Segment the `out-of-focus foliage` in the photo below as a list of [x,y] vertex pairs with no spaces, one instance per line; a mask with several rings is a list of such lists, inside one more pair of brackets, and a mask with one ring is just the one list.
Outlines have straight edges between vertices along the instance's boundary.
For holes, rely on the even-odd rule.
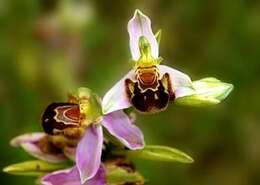
[[[74,87],[87,86],[102,96],[108,89],[130,69],[129,59],[128,36],[126,28],[127,22],[132,15],[135,8],[139,8],[152,19],[154,31],[162,28],[162,35],[160,45],[160,53],[166,64],[182,70],[187,73],[195,80],[210,76],[214,76],[223,81],[234,84],[235,89],[223,103],[209,108],[195,108],[179,107],[172,105],[164,112],[150,116],[144,115],[138,115],[137,120],[145,135],[147,144],[157,144],[173,146],[187,152],[194,158],[195,162],[189,165],[138,160],[137,166],[148,180],[147,184],[180,185],[228,185],[232,184],[241,185],[258,185],[260,181],[260,116],[259,112],[260,96],[259,78],[260,66],[260,5],[259,1],[225,0],[213,1],[197,0],[179,0],[173,1],[165,0],[139,1],[141,0],[111,1],[27,0],[23,1],[17,0],[8,1],[3,0],[0,7],[0,102],[1,129],[0,140],[1,146],[0,168],[8,164],[30,159],[24,152],[10,147],[8,143],[12,137],[27,132],[40,130],[40,118],[42,110],[51,102],[57,102],[66,100],[66,93]],[[1,173],[1,184],[34,184],[34,179],[29,177],[14,177]]]

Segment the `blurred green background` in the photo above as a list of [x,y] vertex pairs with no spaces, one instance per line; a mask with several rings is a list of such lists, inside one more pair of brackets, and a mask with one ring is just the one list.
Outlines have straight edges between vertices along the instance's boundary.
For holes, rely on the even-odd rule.
[[[194,81],[204,77],[213,76],[228,83],[233,83],[235,88],[229,97],[222,103],[216,106],[205,108],[196,108],[178,107],[173,104],[163,113],[146,116],[138,114],[137,120],[145,135],[146,143],[167,145],[181,149],[191,155],[196,161],[192,164],[181,164],[145,161],[137,161],[137,166],[148,180],[148,185],[260,185],[260,78],[260,1],[254,0],[220,0],[216,1],[196,0],[158,0],[148,1],[134,0],[116,1],[99,0],[95,1],[43,0],[1,0],[0,5],[0,114],[1,119],[0,152],[0,168],[9,164],[31,158],[23,150],[9,147],[9,140],[13,137],[22,133],[41,130],[40,119],[41,113],[50,102],[64,101],[68,90],[75,87],[84,86],[91,88],[101,96],[131,68],[126,26],[135,9],[139,8],[152,19],[154,32],[162,27],[162,38],[160,46],[160,54],[164,59],[164,64],[180,69],[191,76]],[[34,178],[14,176],[1,173],[0,178],[2,185],[23,184],[34,184]]]

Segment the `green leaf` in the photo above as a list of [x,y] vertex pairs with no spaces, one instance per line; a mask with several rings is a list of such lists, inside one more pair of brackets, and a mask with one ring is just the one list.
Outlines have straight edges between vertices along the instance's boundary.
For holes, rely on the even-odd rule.
[[233,85],[228,83],[221,82],[221,81],[215,78],[209,77],[210,78],[205,78],[197,81],[193,81],[192,83],[194,89],[187,89],[187,92],[189,92],[188,96],[181,97],[176,100],[176,104],[180,105],[197,106],[203,106],[214,105],[219,103],[227,97],[233,89]]
[[146,145],[144,149],[140,150],[131,150],[127,151],[127,155],[131,157],[133,157],[151,160],[160,161],[176,162],[187,163],[192,163],[193,161],[193,159],[189,156],[183,152],[177,149],[165,146],[150,145]]
[[107,180],[109,185],[113,185],[129,183],[138,183],[143,184],[144,180],[144,178],[137,172],[130,172],[125,169],[124,169],[120,167],[112,167],[114,168],[109,168],[105,171],[107,171]]
[[34,176],[40,176],[45,174],[46,173],[61,169],[63,169],[69,166],[67,163],[57,163],[57,164],[45,162],[46,161],[37,160],[33,160],[31,161],[27,161],[10,165],[4,168],[3,171],[3,172],[15,175]]

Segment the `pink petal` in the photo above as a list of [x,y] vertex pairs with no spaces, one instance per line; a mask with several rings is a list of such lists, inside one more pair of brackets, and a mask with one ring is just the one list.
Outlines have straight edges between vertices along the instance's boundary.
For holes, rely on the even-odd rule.
[[103,98],[102,103],[102,105],[103,113],[106,114],[119,110],[121,110],[127,108],[131,106],[131,104],[126,93],[125,80],[128,78],[132,80],[135,78],[135,74],[133,70],[131,70],[107,92]]
[[105,169],[103,165],[101,165],[98,170],[95,176],[85,183],[84,185],[105,185],[106,183],[106,176]]
[[103,135],[102,126],[100,125],[91,125],[86,131],[85,135],[83,137],[79,143],[77,147],[76,154],[76,164],[80,174],[80,177],[82,184],[96,175],[97,172],[101,162],[101,158],[103,139]]
[[163,65],[158,65],[161,76],[162,75],[166,73],[167,73],[170,75],[170,79],[172,84],[172,87],[175,93],[176,98],[177,98],[189,95],[193,92],[192,82],[189,76],[173,68]]
[[114,112],[104,116],[102,124],[110,133],[110,134],[114,136],[118,139],[127,147],[133,150],[140,149],[144,147],[144,138],[142,133],[140,129],[132,123],[127,115],[122,111],[118,111]]
[[156,39],[152,31],[150,19],[139,10],[136,10],[133,17],[128,23],[128,30],[130,38],[130,48],[133,60],[138,60],[140,56],[139,45],[139,38],[142,36],[144,36],[149,42],[151,46],[151,53],[154,58],[158,58],[159,53],[158,48],[158,44]]
[[29,133],[18,136],[14,138],[10,141],[11,146],[18,147],[21,145],[21,144],[30,142],[30,143],[39,141],[41,139],[45,136],[46,136],[46,134],[42,132],[36,132],[34,133]]
[[[41,179],[41,183],[44,185],[81,185],[79,173],[77,167],[72,167],[74,168],[63,170],[57,171],[49,174],[45,176]],[[105,185],[106,183],[105,170],[103,166],[101,165],[96,174],[93,178],[88,181],[87,181],[82,185]]]
[[74,167],[69,169],[56,171],[49,174],[48,174],[41,179],[41,184],[44,185],[81,185],[78,171],[76,167]]
[[41,148],[40,148],[38,143],[42,138],[46,136],[46,134],[44,133],[28,133],[30,134],[25,134],[17,137],[11,140],[11,145],[16,147],[21,146],[26,152],[35,157],[39,159],[53,163],[58,163],[67,160],[63,153],[44,153]]

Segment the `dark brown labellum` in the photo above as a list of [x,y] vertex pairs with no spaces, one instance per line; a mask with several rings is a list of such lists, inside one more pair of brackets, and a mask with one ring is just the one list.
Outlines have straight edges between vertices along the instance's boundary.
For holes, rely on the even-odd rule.
[[[161,79],[157,79],[155,82],[151,83],[151,86],[147,86],[145,87],[141,80],[134,82],[132,80],[128,79],[125,80],[126,91],[130,101],[132,104],[138,111],[143,112],[158,112],[164,110],[168,105],[169,101],[173,101],[175,98],[175,96],[171,86],[170,78],[168,73],[165,73]],[[149,74],[144,76],[153,76]]]
[[70,103],[52,103],[47,107],[42,116],[42,124],[44,131],[48,134],[53,135],[55,130],[60,131],[62,131],[67,128],[74,127],[79,127],[80,125],[80,109],[78,104]]

